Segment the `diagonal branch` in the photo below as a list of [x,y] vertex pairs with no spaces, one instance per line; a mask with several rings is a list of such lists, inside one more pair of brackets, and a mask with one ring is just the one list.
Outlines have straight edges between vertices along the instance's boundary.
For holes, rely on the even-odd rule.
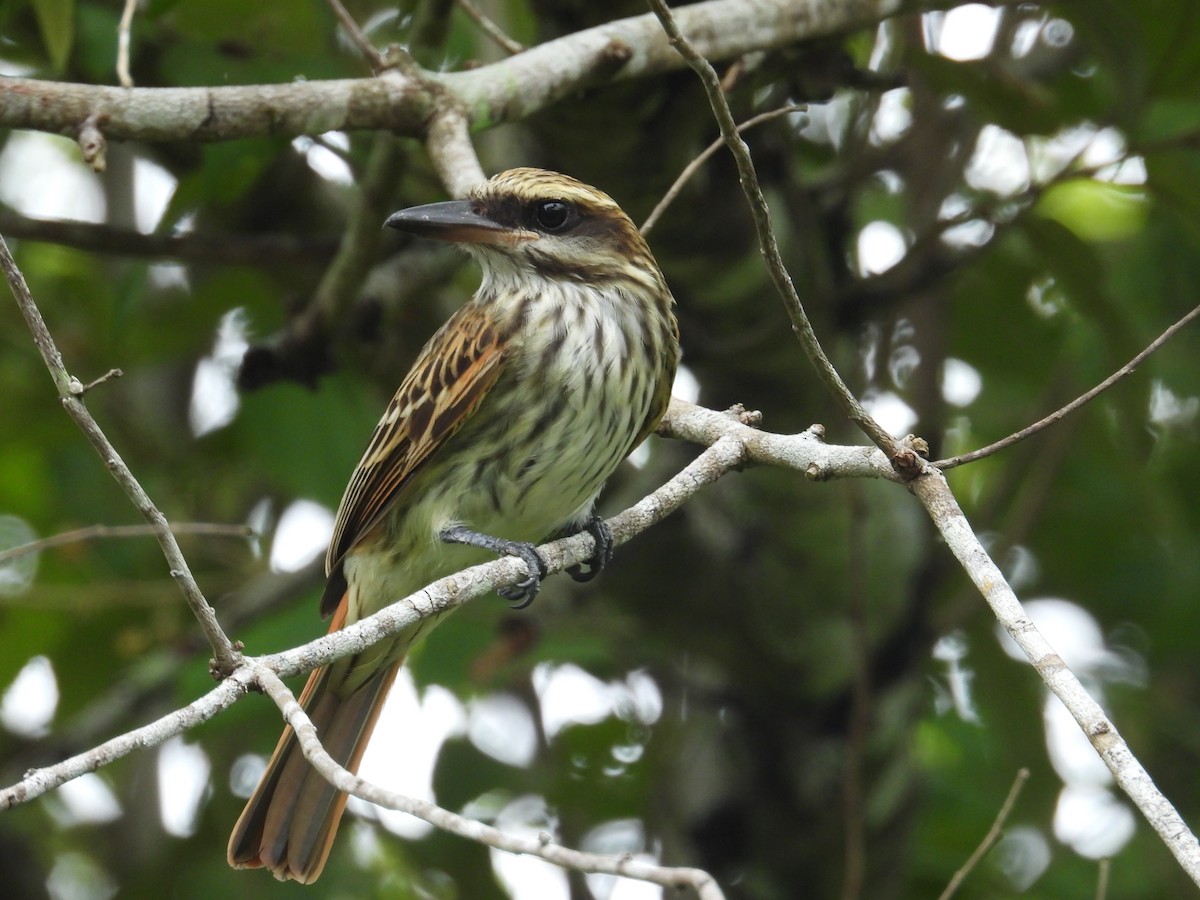
[[527,49],[524,45],[509,36],[492,20],[486,15],[470,0],[458,0],[457,4],[468,17],[472,19],[485,34],[506,52],[511,55],[519,54]]
[[923,504],[945,542],[990,607],[997,620],[1022,651],[1047,687],[1065,705],[1123,791],[1130,797],[1191,879],[1200,886],[1200,843],[1169,800],[1159,790],[1108,717],[1029,618],[1013,590],[974,533],[941,472],[928,464],[924,474],[909,483],[910,489]]
[[[265,670],[282,677],[297,675],[361,650],[427,617],[448,610],[527,575],[522,561],[505,557],[443,579],[342,630],[287,651],[239,661],[228,681],[184,709],[58,764],[29,773],[24,780],[0,792],[0,810],[26,802],[76,777],[192,727],[230,705]],[[1200,844],[1168,800],[1163,796],[1105,714],[1031,622],[1004,577],[978,541],[939,470],[927,465],[921,476],[909,482],[909,489],[920,499],[950,549],[1048,687],[1072,713],[1124,792],[1133,800],[1193,880],[1200,884]],[[710,446],[700,456],[642,501],[608,522],[618,545],[663,519],[704,486],[751,462],[796,469],[811,480],[859,476],[901,481],[880,449],[858,446],[829,446],[822,443],[820,425],[791,436],[759,432],[748,425],[757,417],[739,409],[723,414],[674,399],[659,432]],[[579,534],[538,548],[551,573],[586,560],[593,550],[591,536]]]
[[338,789],[368,802],[412,815],[442,830],[472,841],[514,854],[527,854],[579,872],[610,874],[675,888],[692,887],[702,900],[724,900],[724,894],[708,872],[693,868],[672,868],[636,860],[627,855],[613,856],[582,852],[552,842],[550,835],[544,833],[536,838],[519,837],[449,811],[430,802],[406,796],[377,786],[342,767],[325,750],[312,723],[288,688],[270,668],[252,663],[247,668],[260,688],[273,700],[296,735],[305,757],[322,776]]
[[664,0],[648,1],[673,46],[696,72],[702,82],[722,135],[734,158],[742,187],[750,207],[761,251],[766,261],[771,278],[781,298],[803,350],[819,377],[847,418],[853,422],[901,469],[912,470],[919,462],[917,455],[907,450],[870,416],[844,382],[823,350],[780,254],[768,207],[762,193],[748,147],[742,138],[722,90],[719,77],[698,46],[683,36],[682,28],[687,26],[678,22]]
[[353,17],[339,0],[327,0],[329,6],[350,39],[369,64],[373,72],[377,74],[388,67],[383,55],[366,36]]
[[[712,156],[725,144],[725,137],[721,136],[713,141],[685,167],[639,228],[643,236],[647,235],[681,191],[684,186],[702,166]],[[736,130],[738,134],[784,115],[803,112],[807,107],[799,104],[787,104],[787,105],[756,115],[738,125]]]
[[212,647],[218,669],[231,672],[240,655],[219,625],[214,611],[200,590],[164,515],[154,504],[89,412],[82,398],[85,389],[79,380],[68,373],[60,352],[4,239],[0,235],[0,265],[67,412],[80,428],[131,501],[152,527],[174,578]]
[[208,721],[230,706],[246,693],[253,681],[252,671],[243,665],[226,680],[195,701],[148,724],[124,733],[97,746],[54,765],[29,771],[20,782],[0,790],[0,811],[29,802],[69,781],[101,768],[136,751],[156,746],[174,736]]
[[953,457],[937,461],[933,465],[942,470],[948,469],[983,458],[1007,448],[1058,422],[1118,382],[1134,372],[1136,368],[1187,324],[1200,315],[1200,306],[1197,306],[1174,323],[1127,363],[1103,381],[1059,409],[1025,428],[987,446]]
[[[998,621],[1021,648],[1044,683],[1067,708],[1113,774],[1118,785],[1130,797],[1191,878],[1200,885],[1200,844],[1168,799],[1159,790],[1101,708],[1033,624],[1008,582],[977,538],[940,471],[927,463],[922,475],[909,482],[909,488],[923,504],[944,541],[991,608]],[[661,430],[685,439],[709,442],[718,436],[739,438],[747,460],[795,469],[814,479],[848,476],[874,476],[899,480],[880,451],[871,448],[830,447],[820,444],[815,427],[797,436],[772,435],[754,431],[734,418],[674,400]]]
[[1008,793],[987,833],[966,861],[954,874],[944,891],[939,895],[938,900],[950,900],[966,878],[978,865],[1002,836],[1004,827],[1026,782],[1030,776],[1030,769],[1022,767],[1016,775]]

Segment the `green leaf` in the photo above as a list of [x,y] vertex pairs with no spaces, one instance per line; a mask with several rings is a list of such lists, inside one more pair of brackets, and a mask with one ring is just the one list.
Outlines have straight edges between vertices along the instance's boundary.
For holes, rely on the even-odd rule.
[[1048,190],[1038,204],[1038,210],[1044,216],[1056,220],[1083,239],[1098,242],[1119,241],[1132,237],[1143,227],[1148,208],[1144,191],[1139,188],[1089,180],[1075,180],[1056,185]]
[[53,69],[57,72],[64,70],[74,39],[74,19],[75,5],[74,0],[32,0],[45,48]]

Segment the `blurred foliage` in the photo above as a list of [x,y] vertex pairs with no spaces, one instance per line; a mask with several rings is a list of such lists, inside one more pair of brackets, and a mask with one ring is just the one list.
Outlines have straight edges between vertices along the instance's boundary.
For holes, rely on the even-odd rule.
[[[601,582],[582,588],[554,578],[532,609],[517,615],[484,598],[440,627],[413,664],[419,685],[442,684],[462,700],[503,692],[541,719],[534,667],[570,663],[614,684],[640,670],[662,691],[661,713],[627,710],[539,737],[528,766],[502,764],[459,735],[443,746],[433,782],[443,804],[495,811],[514,797],[542,796],[565,844],[610,821],[637,820],[664,862],[707,867],[734,897],[936,897],[987,830],[1020,766],[1033,773],[1008,825],[1035,842],[1005,841],[967,880],[958,897],[1092,898],[1098,865],[1058,839],[1052,823],[1063,782],[1048,757],[1041,687],[1032,671],[1001,651],[992,619],[906,492],[888,484],[812,484],[794,473],[756,469],[730,476],[622,551]],[[743,59],[728,96],[739,119],[790,101],[810,103],[808,116],[776,119],[748,133],[787,259],[828,351],[854,389],[874,404],[902,400],[938,456],[974,448],[1019,429],[1099,382],[1196,303],[1200,268],[1200,47],[1194,2],[1106,3],[997,7],[994,45],[971,60],[950,59],[952,18],[984,7],[911,14],[870,30]],[[252,653],[296,645],[319,634],[315,577],[282,591],[267,562],[279,513],[298,498],[334,506],[384,403],[422,342],[473,287],[471,268],[391,235],[349,314],[313,338],[336,370],[309,388],[281,382],[243,393],[233,421],[197,438],[188,421],[195,374],[234,309],[260,350],[287,340],[330,259],[308,251],[238,267],[190,257],[156,261],[21,240],[14,249],[71,370],[85,382],[119,366],[125,375],[88,393],[89,407],[169,519],[263,525],[257,541],[184,537],[184,550],[223,620]],[[1124,382],[1037,439],[949,474],[964,507],[1024,597],[1062,597],[1089,611],[1111,651],[1107,668],[1084,668],[1141,760],[1188,821],[1199,825],[1200,468],[1200,331],[1193,325]],[[206,652],[151,539],[78,543],[42,554],[33,586],[0,594],[0,686],[38,655],[52,662],[60,701],[45,735],[0,734],[3,783],[186,703],[209,687]],[[235,758],[271,749],[281,724],[270,705],[253,697],[186,737],[209,756],[213,774],[192,835],[169,836],[160,822],[156,750],[133,755],[100,772],[125,814],[105,824],[65,824],[53,795],[0,816],[0,883],[12,897],[44,895],[47,876],[89,863],[91,898],[109,878],[121,897],[295,897],[303,890],[225,867],[224,842],[241,805],[228,780]],[[765,275],[732,164],[723,152],[703,167],[649,237],[678,298],[686,360],[706,405],[761,408],[766,429],[792,432],[820,420],[834,442],[862,441],[817,387]],[[682,72],[585,91],[530,118],[477,136],[486,169],[542,164],[602,186],[639,221],[717,130],[692,74]],[[114,145],[107,175],[94,177],[114,231],[131,231],[138,166],[152,162],[178,182],[158,228],[220,238],[336,238],[359,199],[354,187],[314,172],[306,145],[278,139],[200,146]],[[134,18],[132,72],[138,86],[253,84],[368,74],[323,2],[149,0]],[[0,511],[45,536],[88,524],[136,523],[137,515],[61,409],[13,303],[0,303]],[[351,816],[315,897],[504,897],[485,849],[438,833],[412,842]],[[118,1],[30,0],[0,6],[5,64],[50,79],[113,84]],[[501,53],[450,0],[347,1],[376,44],[405,43],[430,68],[497,59]],[[508,33],[529,44],[642,10],[641,4],[476,0]],[[1179,897],[1192,890],[1161,843],[1142,823],[1111,862],[1110,897]],[[669,477],[696,449],[653,438],[647,463],[617,476],[602,507],[613,513]],[[394,208],[443,197],[416,143],[405,144]],[[875,275],[862,231],[882,221],[906,244],[904,259]],[[960,405],[947,402],[943,374],[976,372],[981,391]],[[349,171],[363,172],[373,135],[348,135]],[[582,877],[570,876],[571,898],[591,897]]]

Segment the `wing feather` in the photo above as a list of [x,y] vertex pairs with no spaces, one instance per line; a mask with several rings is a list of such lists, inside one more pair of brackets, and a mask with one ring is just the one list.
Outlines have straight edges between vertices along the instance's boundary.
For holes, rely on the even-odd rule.
[[346,588],[341,563],[349,551],[374,530],[391,508],[403,487],[472,415],[502,372],[509,335],[497,327],[485,304],[473,301],[462,308],[429,340],[389,404],[349,482],[338,511],[326,562],[328,581],[320,607],[325,617],[335,610]]

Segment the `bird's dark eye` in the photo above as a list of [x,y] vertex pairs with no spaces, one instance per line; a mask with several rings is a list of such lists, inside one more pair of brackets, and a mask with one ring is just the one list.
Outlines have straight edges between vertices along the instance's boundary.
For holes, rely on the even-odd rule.
[[535,203],[532,210],[534,222],[539,229],[549,233],[558,233],[567,229],[575,218],[573,207],[565,201],[559,200],[546,200]]

